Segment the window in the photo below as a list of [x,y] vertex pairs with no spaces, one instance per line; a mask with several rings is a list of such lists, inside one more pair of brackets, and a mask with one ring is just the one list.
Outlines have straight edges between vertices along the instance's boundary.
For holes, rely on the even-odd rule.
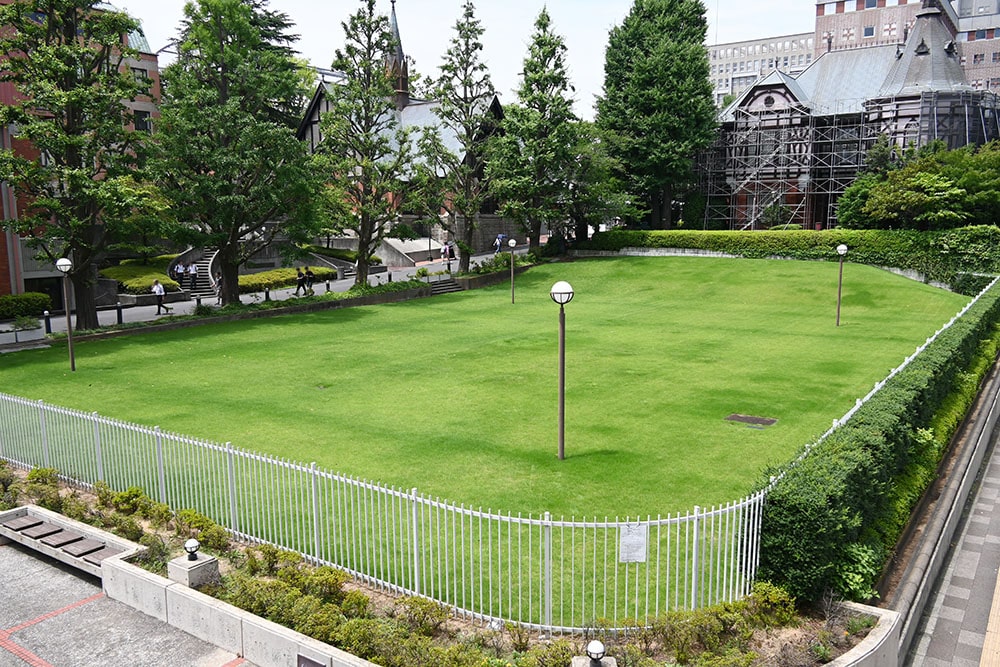
[[976,30],[974,39],[977,40],[982,40],[986,39],[986,32],[988,32],[984,29],[980,29],[982,30]]
[[877,0],[865,0],[865,9],[869,9],[878,7],[877,6]]
[[992,52],[992,62],[995,63],[1000,63],[1000,52]]
[[136,131],[151,133],[152,131],[152,126],[150,118],[150,112],[144,111],[134,111],[134,125]]
[[989,88],[992,89],[1000,89],[1000,78],[991,78],[989,81]]
[[985,54],[981,53],[973,54],[973,64],[976,65],[980,64],[984,64],[985,60]]
[[869,38],[874,37],[875,30],[873,26],[864,26],[863,31],[863,38]]

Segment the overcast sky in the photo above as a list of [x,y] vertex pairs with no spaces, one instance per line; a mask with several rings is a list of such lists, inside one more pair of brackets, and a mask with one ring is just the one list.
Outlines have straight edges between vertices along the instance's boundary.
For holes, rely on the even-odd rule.
[[[515,102],[519,74],[536,17],[543,6],[547,6],[556,32],[565,38],[571,82],[575,88],[576,112],[586,118],[592,118],[594,97],[602,91],[604,54],[609,29],[624,20],[633,0],[477,0],[476,12],[484,27],[484,57],[502,101]],[[816,2],[809,0],[706,0],[710,44],[813,31]],[[452,27],[460,15],[462,0],[397,0],[396,9],[404,51],[416,61],[416,68],[422,75],[434,75],[453,32]],[[284,12],[294,21],[299,39],[295,47],[315,66],[330,67],[335,50],[344,43],[341,23],[362,5],[358,0],[270,0],[270,8]],[[114,4],[141,20],[152,50],[157,51],[176,35],[185,0],[112,0]],[[391,9],[390,0],[377,0],[377,8],[388,15]]]

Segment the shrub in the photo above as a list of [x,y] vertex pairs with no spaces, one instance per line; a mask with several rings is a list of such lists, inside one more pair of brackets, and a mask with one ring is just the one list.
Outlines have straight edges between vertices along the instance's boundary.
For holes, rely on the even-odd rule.
[[139,512],[141,508],[151,502],[140,487],[132,486],[124,491],[114,494],[111,503],[115,510],[124,514],[130,515]]
[[36,317],[26,316],[21,315],[15,318],[11,328],[16,331],[24,331],[35,330],[41,328],[41,325]]
[[110,526],[114,533],[130,541],[137,542],[142,538],[144,531],[136,519],[132,515],[117,513],[112,513],[109,518]]
[[0,296],[0,320],[11,320],[21,317],[27,317],[36,318],[41,317],[46,310],[51,310],[52,306],[51,298],[47,294],[35,292],[27,292],[20,294],[10,294]]
[[97,498],[98,506],[102,508],[109,509],[113,508],[114,490],[104,481],[102,480],[95,483],[93,489]]
[[35,468],[28,473],[23,492],[37,505],[56,512],[62,512],[62,498],[59,492],[58,483],[58,472],[52,468]]
[[396,600],[396,607],[401,612],[400,617],[407,626],[416,633],[429,637],[434,636],[448,619],[450,615],[448,608],[438,602],[425,598],[412,596],[408,596]]

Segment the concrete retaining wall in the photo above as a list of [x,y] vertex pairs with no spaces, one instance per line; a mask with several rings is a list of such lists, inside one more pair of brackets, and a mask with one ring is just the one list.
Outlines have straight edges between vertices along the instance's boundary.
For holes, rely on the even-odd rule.
[[877,624],[861,642],[851,650],[828,664],[833,667],[898,667],[900,660],[898,655],[903,616],[895,611],[851,603],[845,603],[851,612],[865,614],[878,618]]
[[108,597],[125,603],[196,637],[242,657],[259,667],[295,667],[300,656],[327,667],[376,667],[369,662],[279,625],[256,616],[182,585],[150,573],[119,558],[109,558],[103,562],[102,575],[104,590]]

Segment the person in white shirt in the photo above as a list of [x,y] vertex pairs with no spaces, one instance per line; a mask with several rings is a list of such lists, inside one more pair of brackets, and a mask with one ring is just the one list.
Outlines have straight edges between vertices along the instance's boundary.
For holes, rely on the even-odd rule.
[[163,286],[158,280],[155,279],[151,290],[156,297],[157,310],[156,315],[161,314],[161,310],[164,312],[169,313],[171,309],[164,304],[164,300],[165,290]]
[[196,287],[198,270],[196,265],[193,261],[188,267],[189,287],[189,291],[193,292]]

